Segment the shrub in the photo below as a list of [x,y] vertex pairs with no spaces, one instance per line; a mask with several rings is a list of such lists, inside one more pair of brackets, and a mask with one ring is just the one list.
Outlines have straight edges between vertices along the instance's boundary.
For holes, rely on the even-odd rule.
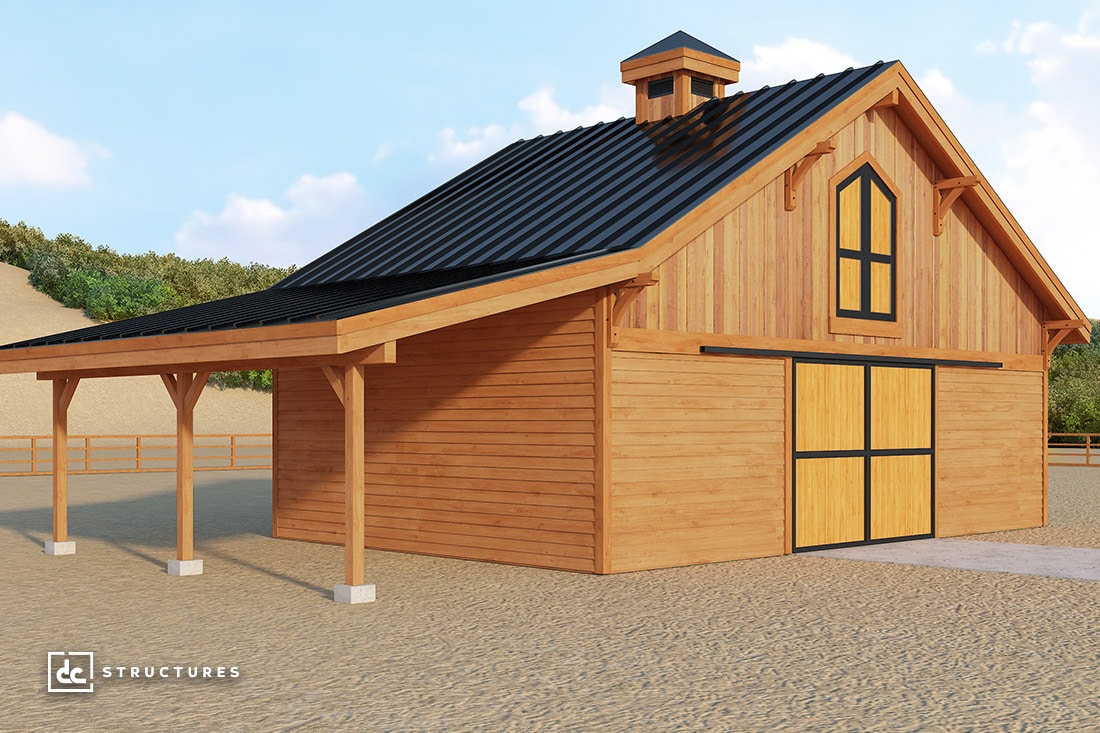
[[[30,281],[36,288],[69,307],[81,308],[92,318],[108,322],[262,290],[289,275],[296,268],[278,268],[255,263],[243,265],[224,259],[186,260],[174,254],[120,254],[105,246],[94,247],[76,236],[64,233],[50,240],[38,229],[21,222],[13,225],[0,218],[0,260],[30,271]],[[218,374],[211,377],[210,383],[222,387],[241,386],[270,391],[272,382],[271,371],[248,371]]]

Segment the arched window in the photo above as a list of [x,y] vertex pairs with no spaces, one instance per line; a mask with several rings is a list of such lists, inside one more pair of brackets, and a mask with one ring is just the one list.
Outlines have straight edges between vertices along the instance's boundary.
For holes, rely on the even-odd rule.
[[874,166],[867,155],[842,171],[835,185],[833,201],[834,241],[833,289],[831,323],[833,332],[900,337],[898,318],[898,198],[896,190]]

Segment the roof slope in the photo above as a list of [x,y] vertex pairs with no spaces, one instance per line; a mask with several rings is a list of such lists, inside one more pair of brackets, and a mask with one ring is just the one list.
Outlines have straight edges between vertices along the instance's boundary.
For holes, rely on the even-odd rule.
[[738,60],[681,30],[625,59],[622,63],[627,63],[642,58],[681,48],[691,49],[715,56],[733,61]]
[[630,118],[516,142],[307,265],[266,291],[0,347],[14,348],[343,318],[544,268],[642,246],[896,63],[874,65],[709,101],[682,117],[638,125]]

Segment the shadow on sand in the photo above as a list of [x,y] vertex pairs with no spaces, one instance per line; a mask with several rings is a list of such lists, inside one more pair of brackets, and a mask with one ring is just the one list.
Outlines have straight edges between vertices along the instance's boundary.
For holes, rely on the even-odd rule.
[[[69,530],[73,538],[87,538],[105,542],[164,571],[166,558],[174,556],[176,534],[175,479],[173,473],[79,475],[70,477]],[[201,472],[196,474],[194,493],[194,528],[196,545],[206,544],[201,553],[205,557],[219,560],[327,595],[332,591],[294,578],[211,546],[210,541],[245,536],[271,537],[271,480],[269,471]],[[51,479],[47,477],[0,478],[0,526],[12,530],[40,549],[52,533]],[[149,551],[162,550],[154,555]]]

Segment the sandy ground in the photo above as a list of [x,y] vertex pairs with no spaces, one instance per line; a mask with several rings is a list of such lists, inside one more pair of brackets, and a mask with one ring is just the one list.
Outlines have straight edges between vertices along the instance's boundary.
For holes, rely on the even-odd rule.
[[[200,473],[196,493],[197,555],[207,562],[204,576],[177,578],[163,572],[174,547],[172,474],[73,477],[70,520],[78,555],[50,558],[40,551],[50,527],[48,478],[0,478],[0,731],[66,730],[640,731],[1087,731],[1100,719],[1100,583],[792,556],[602,577],[370,551],[367,578],[379,588],[377,603],[348,607],[330,601],[332,584],[342,579],[342,548],[271,539],[268,473]],[[1050,528],[986,536],[981,539],[1100,545],[1100,469],[1052,469]],[[47,651],[94,651],[97,666],[239,666],[238,679],[98,679],[93,694],[46,693]]]
[[[158,376],[84,380],[79,386],[70,407],[69,434],[128,434],[175,433],[175,421],[172,401]],[[30,286],[25,271],[0,262],[0,345],[95,324],[80,311],[64,307]],[[243,389],[223,390],[208,388],[197,403],[195,414],[195,430],[200,433],[267,433],[271,431],[271,400],[268,394]],[[50,383],[38,381],[33,374],[0,374],[0,435],[49,435],[52,429]]]

